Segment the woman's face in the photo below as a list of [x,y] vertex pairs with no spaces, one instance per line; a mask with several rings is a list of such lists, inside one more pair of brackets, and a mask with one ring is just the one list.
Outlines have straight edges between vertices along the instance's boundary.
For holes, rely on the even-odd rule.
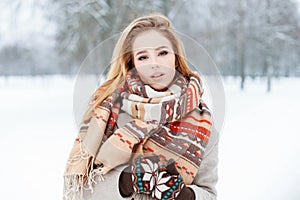
[[142,81],[146,84],[157,90],[162,90],[167,89],[171,82],[172,82],[175,75],[175,57],[171,42],[168,39],[158,32],[154,30],[150,30],[142,33],[137,36],[133,43],[133,57],[134,65]]

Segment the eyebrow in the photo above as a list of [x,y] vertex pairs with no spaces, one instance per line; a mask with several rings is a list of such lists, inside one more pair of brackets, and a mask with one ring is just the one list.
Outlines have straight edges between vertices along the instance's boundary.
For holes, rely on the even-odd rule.
[[[160,49],[165,48],[170,49],[166,46],[162,46],[155,48],[155,52],[156,51]],[[146,50],[141,51],[137,52],[135,56],[140,55],[138,54],[146,53]]]

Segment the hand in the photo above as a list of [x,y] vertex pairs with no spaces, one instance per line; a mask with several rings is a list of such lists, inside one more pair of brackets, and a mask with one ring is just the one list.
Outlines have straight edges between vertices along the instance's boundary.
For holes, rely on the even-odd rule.
[[138,156],[131,165],[125,168],[121,173],[119,179],[119,190],[122,197],[130,197],[134,192],[136,193],[151,194],[154,188],[156,183],[156,179],[158,171],[158,165],[159,157],[157,156],[152,156],[148,157]]
[[174,200],[172,199],[181,200],[193,200],[195,199],[195,195],[192,189],[187,187],[186,186],[182,178],[178,172],[176,168],[175,163],[173,159],[171,159],[168,163],[167,167],[161,166],[159,170],[156,184],[155,188],[152,193],[152,197],[155,199],[162,200]]

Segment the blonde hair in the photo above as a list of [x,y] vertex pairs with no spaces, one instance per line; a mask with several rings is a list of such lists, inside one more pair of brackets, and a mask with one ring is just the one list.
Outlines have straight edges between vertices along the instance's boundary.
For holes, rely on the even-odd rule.
[[150,30],[154,30],[159,32],[171,42],[173,50],[175,54],[175,62],[176,70],[182,74],[183,76],[188,77],[194,74],[189,68],[186,62],[184,48],[182,43],[176,35],[171,25],[170,20],[166,17],[160,14],[153,14],[141,17],[134,20],[125,28],[120,37],[114,49],[111,61],[111,65],[105,82],[100,86],[96,90],[92,97],[92,102],[89,108],[84,115],[83,120],[89,119],[94,109],[101,104],[104,99],[105,99],[114,92],[117,88],[123,84],[127,71],[134,67],[133,61],[132,48],[133,43],[136,37],[141,33]]

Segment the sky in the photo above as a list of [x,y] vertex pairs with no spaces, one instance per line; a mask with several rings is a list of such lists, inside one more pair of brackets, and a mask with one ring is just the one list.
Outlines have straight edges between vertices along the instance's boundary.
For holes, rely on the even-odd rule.
[[25,46],[34,44],[38,45],[42,44],[51,45],[51,39],[55,32],[55,25],[48,20],[46,16],[41,7],[45,5],[46,1],[44,1],[41,3],[35,0],[14,0],[16,1],[1,0],[0,5],[0,25],[0,46],[12,44],[17,43],[23,43]]
[[[34,44],[39,45],[44,44],[49,45],[53,45],[53,41],[52,39],[55,33],[55,24],[49,21],[44,13],[42,8],[46,6],[47,10],[52,9],[56,9],[52,6],[47,5],[48,0],[41,1],[35,0],[0,0],[0,25],[0,47],[4,45],[11,44],[18,42],[23,42],[25,46]],[[300,0],[292,0],[299,3],[298,9],[300,13]]]

